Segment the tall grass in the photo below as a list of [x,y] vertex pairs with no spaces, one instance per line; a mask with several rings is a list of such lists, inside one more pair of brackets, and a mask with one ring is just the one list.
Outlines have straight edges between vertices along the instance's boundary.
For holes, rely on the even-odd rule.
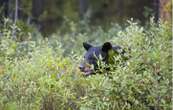
[[[167,23],[161,22],[157,24],[151,21],[147,26],[143,27],[132,21],[128,21],[126,28],[122,28],[116,25],[113,25],[106,31],[99,27],[93,30],[86,27],[86,31],[80,30],[76,25],[72,25],[71,32],[61,34],[58,32],[48,38],[42,38],[37,33],[23,34],[20,30],[15,33],[15,39],[14,36],[14,30],[11,25],[5,26],[1,29],[0,42],[0,110],[77,110],[146,110],[150,109],[165,110],[171,110],[171,96],[172,86],[171,81],[172,77],[171,56],[171,42],[172,38],[171,31],[171,26]],[[118,65],[114,67],[116,65],[110,65],[110,71],[101,70],[102,73],[87,77],[83,77],[81,72],[78,69],[78,65],[82,57],[84,50],[81,43],[85,41],[88,41],[96,45],[104,43],[106,41],[110,41],[114,44],[118,44],[125,48],[127,52],[132,57],[126,62],[126,66]],[[28,39],[21,41],[17,40],[18,36],[26,37]],[[108,72],[111,78],[104,74]]]

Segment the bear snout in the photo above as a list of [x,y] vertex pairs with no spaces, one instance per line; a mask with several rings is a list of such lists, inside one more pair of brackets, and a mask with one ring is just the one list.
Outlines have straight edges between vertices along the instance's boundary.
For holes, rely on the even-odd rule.
[[80,71],[83,72],[84,75],[87,76],[93,73],[95,71],[91,68],[92,67],[84,64],[80,64],[79,67]]

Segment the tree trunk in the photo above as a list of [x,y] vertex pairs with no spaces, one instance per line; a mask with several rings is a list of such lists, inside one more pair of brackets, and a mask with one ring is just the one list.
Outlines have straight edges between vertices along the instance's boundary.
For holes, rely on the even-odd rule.
[[83,18],[85,14],[87,11],[89,2],[87,1],[89,0],[79,0],[79,13],[81,18]]
[[160,0],[160,6],[159,10],[160,12],[160,16],[161,20],[166,21],[171,21],[171,16],[172,8],[171,4],[172,6],[171,0]]
[[15,25],[18,19],[18,8],[19,4],[18,0],[16,0],[15,3],[15,14],[14,21]]
[[118,0],[116,5],[117,7],[116,11],[117,9],[116,13],[117,11],[117,17],[118,15],[121,19],[123,17],[123,13],[124,5],[124,0]]
[[9,0],[0,0],[0,8],[3,7],[2,14],[1,12],[2,16],[4,16],[6,18],[7,18],[9,14],[8,15],[9,9]]
[[7,19],[8,16],[9,6],[9,0],[4,0],[5,3],[4,4],[5,8],[4,6],[4,15]]
[[44,0],[32,0],[32,19],[34,22],[38,22],[38,19],[40,15],[41,15],[44,10]]
[[156,23],[159,19],[160,15],[159,6],[160,8],[160,0],[154,0],[154,8],[155,16],[154,14],[155,20]]

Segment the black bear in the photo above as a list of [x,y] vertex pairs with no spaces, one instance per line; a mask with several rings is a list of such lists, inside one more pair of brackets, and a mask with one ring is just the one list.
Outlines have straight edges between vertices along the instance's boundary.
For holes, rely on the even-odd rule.
[[80,64],[79,68],[84,74],[86,76],[93,74],[94,74],[95,70],[97,70],[98,66],[98,60],[100,60],[104,62],[105,64],[109,64],[113,62],[114,60],[113,61],[114,56],[120,56],[125,59],[126,59],[125,53],[124,48],[123,50],[120,46],[116,45],[113,45],[109,42],[104,43],[102,46],[93,46],[90,44],[84,42],[83,45],[84,49],[85,47],[86,52],[84,56],[84,61]]

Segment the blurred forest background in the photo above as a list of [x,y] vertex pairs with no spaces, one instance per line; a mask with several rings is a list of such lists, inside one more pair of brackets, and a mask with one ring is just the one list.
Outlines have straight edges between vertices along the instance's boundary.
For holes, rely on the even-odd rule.
[[[67,20],[73,21],[78,23],[82,21],[92,26],[99,25],[105,26],[110,24],[110,22],[119,23],[117,24],[123,25],[123,21],[124,22],[128,19],[133,18],[138,21],[143,25],[145,24],[147,20],[151,17],[155,17],[155,21],[157,22],[159,18],[166,20],[171,21],[171,0],[0,0],[0,14],[1,18],[3,17],[10,18],[16,23],[20,26],[24,27],[28,29],[28,26],[31,25],[37,28],[43,35],[47,35],[55,32],[61,28]],[[1,19],[1,23],[2,21],[4,19]]]

